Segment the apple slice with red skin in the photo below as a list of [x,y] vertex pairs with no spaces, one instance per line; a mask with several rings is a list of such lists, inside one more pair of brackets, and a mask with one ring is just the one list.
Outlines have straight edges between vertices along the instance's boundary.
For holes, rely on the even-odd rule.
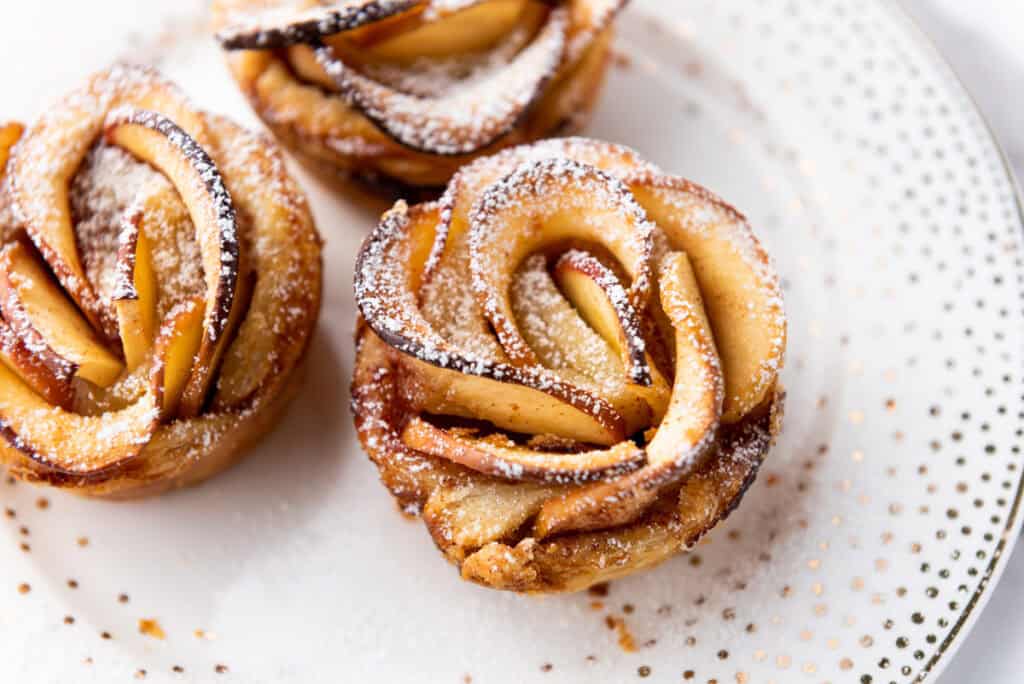
[[225,49],[232,50],[242,49],[253,50],[275,49],[300,44],[313,44],[328,36],[351,30],[413,10],[422,11],[427,4],[426,0],[350,0],[342,4],[319,6],[315,3],[308,3],[307,7],[297,9],[293,6],[273,7],[260,12],[251,12],[251,17],[226,28],[217,33],[216,38]]
[[719,361],[694,275],[685,253],[675,252],[666,256],[659,270],[661,304],[675,331],[676,368],[670,404],[663,420],[646,448],[648,465],[614,481],[585,486],[545,504],[537,516],[534,528],[537,539],[562,533],[607,528],[633,522],[652,504],[665,487],[680,481],[701,464],[705,456],[714,448],[723,403],[723,381]]
[[137,402],[122,410],[98,416],[83,416],[54,406],[34,391],[4,365],[0,365],[0,433],[11,446],[46,470],[61,475],[86,479],[100,476],[121,466],[139,454],[152,437],[159,424],[158,397],[152,388]]
[[647,363],[640,317],[630,302],[628,294],[613,271],[589,253],[574,249],[567,252],[560,257],[553,271],[556,282],[569,301],[576,307],[583,319],[617,351],[631,383],[646,386],[651,385],[651,368]]
[[412,417],[402,432],[402,441],[407,447],[436,457],[445,458],[479,472],[508,480],[556,483],[582,483],[606,477],[616,477],[640,467],[644,460],[644,451],[630,441],[626,440],[606,449],[564,453],[531,449],[517,444],[500,435],[478,436],[436,426],[421,418]]
[[569,241],[597,243],[604,246],[616,257],[631,280],[627,298],[637,313],[646,313],[651,286],[650,274],[654,227],[621,182],[597,168],[566,159],[550,159],[522,166],[503,180],[490,186],[479,199],[471,216],[468,240],[472,285],[479,305],[512,362],[523,365],[536,365],[536,357],[517,329],[509,295],[512,278],[522,262],[530,255]]
[[471,209],[476,201],[488,187],[513,173],[520,166],[549,159],[562,158],[590,165],[617,176],[623,176],[640,171],[658,171],[655,167],[644,161],[632,149],[610,143],[582,138],[563,138],[542,141],[529,145],[520,145],[476,160],[464,166],[453,176],[440,200],[440,221],[424,277],[427,283],[440,271],[460,273],[468,268],[469,247],[466,243],[469,230]]
[[[68,368],[74,368],[73,374],[101,387],[108,387],[118,379],[124,370],[124,364],[103,345],[87,322],[50,276],[31,249],[18,240],[0,250],[0,313],[13,331],[31,349],[40,349],[42,359],[51,352],[66,362]],[[65,373],[61,371],[54,379],[54,384],[60,384]],[[54,368],[59,364],[46,364]]]
[[537,254],[528,258],[516,274],[509,294],[518,329],[540,363],[570,383],[592,391],[608,400],[624,418],[628,435],[644,430],[660,421],[668,402],[669,388],[663,377],[651,366],[652,383],[647,387],[630,383],[621,358],[606,341],[581,318],[580,313],[559,289],[547,268],[547,260],[543,255]]
[[52,406],[5,366],[0,363],[0,435],[12,446],[42,469],[44,477],[54,481],[70,478],[85,481],[100,479],[124,467],[140,454],[153,437],[161,423],[173,417],[173,399],[167,393],[181,390],[191,370],[191,360],[200,336],[195,333],[202,318],[202,303],[199,299],[172,312],[163,325],[154,346],[156,362],[150,371],[147,390],[136,402],[121,410],[97,416],[84,416]]
[[514,275],[509,294],[511,306],[517,327],[541,364],[563,375],[581,375],[602,386],[614,383],[625,385],[626,375],[619,356],[611,346],[581,318],[579,313],[559,289],[549,270],[547,257],[542,254],[534,254],[526,259]]
[[592,254],[578,250],[570,250],[561,257],[554,267],[554,276],[558,286],[586,322],[609,344],[618,352],[623,368],[627,370],[628,383],[626,389],[630,394],[641,398],[650,409],[651,417],[647,425],[658,425],[667,408],[671,389],[646,349],[647,343],[644,332],[644,320],[631,304],[628,294],[615,273]]
[[734,423],[762,404],[775,387],[783,364],[786,345],[786,322],[778,277],[767,254],[741,214],[705,189],[680,178],[643,173],[628,180],[634,196],[665,234],[673,250],[683,251],[688,255],[700,289],[722,363],[725,384],[724,423]]
[[149,68],[119,64],[90,78],[87,83],[58,102],[28,131],[14,150],[8,169],[14,204],[30,238],[66,292],[97,331],[113,346],[118,342],[118,324],[112,308],[103,305],[82,268],[68,199],[69,185],[95,141],[102,135],[105,118],[111,109],[128,104],[135,107],[160,111],[175,122],[203,147],[210,142],[205,120],[174,85]]
[[117,269],[113,296],[127,368],[132,371],[145,361],[152,349],[156,331],[158,285],[152,261],[152,246],[142,227],[147,212],[145,204],[132,206],[123,217],[117,256]]
[[[19,337],[0,315],[0,364],[6,364],[9,370],[15,372],[22,381],[52,404],[66,408],[70,407],[74,394],[71,382],[75,371],[74,366],[45,346],[30,350],[26,341]],[[0,126],[0,181],[3,181],[10,151],[22,136],[25,128],[19,123],[13,122]],[[8,226],[0,226],[1,236]]]
[[[16,373],[21,380],[52,404],[66,408],[70,407],[74,394],[71,382],[76,368],[44,344],[33,349],[7,323],[0,313],[0,362]],[[8,123],[0,127],[0,182],[4,179],[7,160],[11,149],[23,135],[24,127],[18,123]],[[0,226],[1,236],[8,226]]]
[[287,48],[290,54],[292,49],[327,43],[338,47],[344,44],[351,52],[365,54],[369,59],[375,47],[415,31],[427,23],[427,12],[429,0],[407,10],[342,32],[300,45],[292,45]]
[[484,76],[436,97],[425,98],[405,93],[365,76],[345,63],[331,45],[325,44],[315,49],[318,63],[332,80],[347,103],[369,119],[382,131],[397,142],[416,151],[440,155],[457,155],[474,153],[492,144],[510,132],[539,98],[561,64],[568,24],[568,12],[563,8],[554,9],[534,40],[507,63]]
[[29,387],[41,396],[50,404],[67,409],[71,407],[74,397],[72,382],[76,367],[47,346],[30,347],[28,342],[20,336],[0,316],[0,365],[5,365],[12,371]]
[[[508,364],[461,355],[451,347],[422,347],[401,342],[402,348],[409,350],[400,360],[405,385],[402,389],[411,406],[419,411],[433,414],[485,420],[503,429],[531,434],[548,434],[597,445],[612,446],[626,437],[626,426],[622,417],[606,399],[564,381],[545,369],[515,367]],[[433,359],[438,351],[445,356],[444,366],[419,360],[417,353]],[[395,337],[384,341],[395,347]]]
[[[517,30],[529,28],[527,13],[536,14],[543,20],[545,9],[543,5],[529,0],[476,0],[475,2],[459,3],[453,8],[446,7],[444,3],[428,4],[423,12],[408,12],[403,16],[369,25],[338,36],[365,51],[369,59],[402,64],[422,58],[441,58],[481,52],[490,48]],[[391,23],[392,27],[381,25]]]
[[108,142],[119,146],[161,171],[177,189],[193,220],[202,258],[206,290],[203,338],[196,356],[194,371],[181,402],[181,415],[186,418],[198,415],[204,405],[238,313],[237,307],[240,276],[240,241],[235,208],[217,166],[206,150],[171,119],[157,112],[126,107],[111,112],[107,118],[105,136]]
[[401,201],[384,216],[361,250],[356,266],[355,291],[357,304],[367,324],[385,343],[402,354],[407,389],[417,402],[417,408],[428,412],[487,420],[500,428],[538,434],[549,433],[592,444],[613,445],[625,438],[623,418],[603,399],[566,383],[549,371],[539,367],[518,367],[463,351],[441,336],[418,309],[417,293],[434,240],[439,217],[437,205],[420,205],[410,208]]
[[[322,42],[333,49],[334,58],[360,73],[377,76],[387,85],[397,85],[402,92],[421,97],[435,97],[452,83],[450,79],[423,78],[420,74],[431,69],[431,61],[443,68],[462,55],[465,61],[462,70],[470,74],[501,56],[513,56],[530,43],[548,18],[550,8],[534,0],[482,0],[451,8],[430,7],[424,12],[412,11],[327,38]],[[316,45],[295,45],[286,49],[286,61],[300,81],[322,86],[325,90],[337,93],[337,85],[317,60]]]
[[550,159],[564,159],[595,167],[612,175],[622,177],[641,172],[657,172],[657,168],[645,161],[632,149],[616,144],[576,137],[544,140],[533,144],[516,146],[485,157],[481,157],[464,166],[453,176],[440,200],[442,210],[438,241],[435,252],[438,256],[445,248],[452,249],[457,247],[463,234],[468,231],[471,210],[474,204],[488,187],[513,173],[520,166]]

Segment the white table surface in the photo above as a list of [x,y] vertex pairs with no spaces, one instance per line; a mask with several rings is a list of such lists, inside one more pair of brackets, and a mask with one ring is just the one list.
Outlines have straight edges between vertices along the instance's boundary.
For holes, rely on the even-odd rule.
[[[979,104],[1020,176],[1024,176],[1024,126],[1020,125],[1019,90],[1024,84],[1024,41],[1020,40],[1024,18],[1024,2],[1016,0],[899,0],[919,22],[951,63]],[[1014,684],[1021,681],[1020,673],[1024,671],[1024,615],[1019,598],[1024,590],[1024,550],[1018,549],[1011,560],[990,602],[946,673],[938,681],[942,684]],[[14,32],[17,26],[38,25],[45,18],[53,19],[52,29],[70,29],[63,22],[52,17],[53,3],[19,3],[15,13],[19,20],[0,22],[0,39],[26,56],[22,68],[30,68],[32,51],[48,49],[34,37]],[[111,17],[111,32],[131,26],[133,19],[130,11]],[[62,42],[64,51],[72,50],[77,42],[95,40],[71,31]],[[135,5],[137,12],[145,12],[146,2]]]
[[[1024,128],[1021,124],[1019,89],[1024,85],[1024,43],[1021,39],[1024,22],[1024,3],[1018,0],[903,0],[902,4],[917,20],[952,65],[978,103],[1015,168],[1018,178],[1024,177]],[[1021,681],[1024,665],[1024,613],[1020,598],[1024,589],[1024,551],[1018,546],[985,610],[946,672],[938,680],[940,684],[1016,684]]]

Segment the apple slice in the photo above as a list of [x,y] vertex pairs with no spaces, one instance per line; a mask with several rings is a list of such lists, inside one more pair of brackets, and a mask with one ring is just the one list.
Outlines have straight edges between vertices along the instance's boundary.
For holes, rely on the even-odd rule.
[[541,364],[555,371],[580,375],[599,385],[625,384],[626,376],[620,358],[607,342],[586,323],[560,290],[548,269],[548,259],[542,254],[534,254],[526,259],[514,275],[509,293],[511,306],[517,328]]
[[123,219],[118,248],[116,281],[112,298],[117,312],[120,334],[128,370],[133,371],[146,359],[152,347],[156,330],[157,280],[153,266],[151,245],[141,226],[147,214],[145,205],[136,205],[128,210]]
[[667,236],[673,250],[685,251],[690,258],[704,302],[722,364],[725,383],[724,423],[733,423],[761,404],[774,388],[783,363],[786,344],[786,323],[778,277],[767,254],[741,214],[706,190],[680,178],[642,174],[629,182],[638,201]]
[[0,312],[13,330],[30,347],[50,350],[75,368],[74,374],[101,387],[107,387],[114,383],[124,370],[124,365],[96,337],[88,323],[64,294],[25,244],[19,241],[8,244],[0,253]]
[[[407,30],[387,36],[373,24],[343,37],[366,51],[371,59],[400,63],[407,63],[424,58],[443,58],[488,50],[522,26],[525,20],[535,17],[542,22],[545,11],[543,5],[524,0],[474,0],[460,3],[430,3],[422,13],[415,13],[414,25],[407,26]],[[376,29],[375,34],[357,35],[368,29]]]
[[568,26],[568,10],[560,8],[551,12],[548,20],[532,42],[507,63],[475,77],[437,97],[426,98],[408,94],[371,79],[345,64],[331,45],[322,45],[316,48],[316,56],[320,65],[333,81],[346,102],[376,124],[385,133],[399,143],[417,151],[441,155],[456,155],[473,153],[497,141],[508,133],[539,98],[561,63]]
[[[52,404],[67,408],[71,404],[74,395],[71,383],[75,370],[74,365],[62,358],[44,344],[33,349],[0,317],[0,362],[16,373],[25,383]],[[0,181],[4,180],[6,165],[10,151],[22,136],[25,128],[17,122],[0,126]],[[0,225],[0,236],[11,226]]]
[[182,400],[182,416],[197,416],[204,404],[230,335],[230,329],[238,316],[237,304],[240,275],[240,245],[236,213],[232,200],[217,166],[206,150],[173,121],[158,112],[123,107],[108,114],[105,131],[106,139],[152,165],[169,178],[178,191],[192,218],[201,254],[206,290],[203,338],[196,356],[195,371]]
[[493,541],[507,539],[518,532],[537,512],[546,501],[563,492],[566,487],[523,482],[504,482],[477,477],[463,483],[459,482],[434,488],[423,508],[423,519],[436,543],[450,559],[460,562],[470,553]]
[[628,299],[635,309],[645,312],[651,288],[650,270],[654,228],[623,184],[611,176],[593,167],[573,161],[551,159],[522,166],[504,180],[490,186],[479,199],[470,221],[469,247],[472,284],[478,303],[513,363],[525,365],[536,364],[536,358],[516,326],[509,296],[509,290],[514,273],[530,254],[571,241],[603,244],[619,261],[631,279]]
[[723,379],[709,324],[704,314],[700,292],[686,255],[677,251],[666,256],[660,269],[659,282],[662,307],[675,329],[676,372],[670,403],[664,419],[646,448],[648,464],[641,469],[611,482],[589,485],[546,503],[537,516],[534,527],[537,538],[543,538],[560,533],[606,528],[629,523],[635,520],[651,505],[666,486],[680,481],[697,468],[714,445],[722,409],[723,395]]
[[[540,368],[523,368],[463,355],[451,347],[421,347],[402,342],[400,347],[409,351],[400,361],[407,397],[418,411],[487,421],[502,429],[529,434],[550,434],[595,445],[612,446],[625,438],[627,426],[623,418],[606,399],[566,382],[554,374]],[[419,360],[417,353],[431,359],[444,358],[445,366]],[[387,342],[394,347],[396,340],[392,335]]]
[[122,410],[91,417],[69,412],[54,406],[34,391],[4,365],[0,364],[0,433],[10,445],[43,468],[50,477],[59,480],[69,478],[84,480],[100,478],[121,467],[140,453],[153,437],[159,425],[158,397],[156,389],[151,387],[139,401]]
[[30,347],[29,342],[21,337],[0,317],[0,363],[17,374],[20,379],[49,403],[67,409],[71,407],[74,396],[72,381],[76,369],[74,365],[58,355],[46,345]]
[[438,237],[450,245],[456,244],[460,236],[468,230],[471,208],[487,187],[511,174],[520,166],[549,159],[564,159],[595,167],[612,175],[622,177],[643,171],[657,172],[657,168],[643,160],[635,151],[624,146],[585,138],[570,137],[550,139],[506,149],[492,155],[481,157],[462,167],[451,179],[440,201],[442,206],[442,228]]
[[646,346],[642,332],[641,319],[615,273],[590,253],[574,249],[563,254],[555,265],[554,274],[556,282],[561,290],[587,323],[617,351],[631,383],[646,386],[652,385],[651,369],[647,362],[645,351]]
[[650,408],[651,416],[646,426],[658,425],[668,406],[671,388],[647,350],[647,338],[651,333],[644,334],[651,321],[642,317],[633,306],[617,275],[591,253],[571,249],[561,257],[555,266],[554,277],[560,289],[587,323],[616,351],[621,362],[620,371],[629,379],[625,389],[631,396],[640,398]]
[[[556,158],[563,158],[592,166],[617,176],[623,176],[643,170],[657,172],[657,168],[644,161],[631,149],[615,144],[583,138],[572,137],[546,140],[532,144],[516,146],[488,156],[481,157],[463,167],[453,176],[440,200],[441,220],[425,279],[429,280],[432,274],[443,263],[459,257],[460,252],[469,251],[464,241],[469,228],[471,208],[487,187],[501,180],[523,165]],[[465,268],[460,263],[457,270]]]
[[[526,0],[479,0],[442,9],[432,6],[421,12],[409,12],[325,39],[324,43],[332,49],[336,60],[370,79],[408,95],[428,99],[435,98],[462,84],[468,79],[478,79],[486,70],[508,62],[531,43],[546,21],[551,10],[543,4]],[[337,84],[321,65],[316,54],[316,45],[295,45],[286,49],[286,61],[301,81],[321,86],[330,93],[338,92]]]
[[297,44],[319,43],[322,38],[369,24],[415,9],[422,10],[426,0],[350,0],[324,5],[308,1],[275,6],[259,11],[246,13],[244,19],[218,32],[216,38],[225,49],[234,50],[239,49],[252,50],[275,49]]
[[44,468],[45,476],[56,482],[71,478],[78,480],[97,480],[111,475],[139,456],[155,435],[161,423],[174,418],[176,402],[191,372],[192,360],[201,338],[202,300],[198,298],[171,311],[154,344],[156,362],[150,371],[148,389],[136,402],[121,410],[96,416],[84,416],[55,407],[33,391],[15,374],[0,363],[0,435],[24,455]]
[[24,126],[16,122],[12,122],[0,126],[0,178],[2,178],[4,169],[8,160],[10,151],[21,137],[24,131]]
[[179,415],[180,404],[195,363],[195,359],[203,337],[203,328],[202,323],[204,307],[202,298],[198,297],[177,306],[170,312],[162,325],[158,336],[156,353],[163,361],[161,401],[161,414],[164,419],[170,419]]
[[403,510],[418,513],[430,492],[450,476],[464,472],[463,468],[445,459],[436,459],[407,448],[400,439],[401,426],[408,417],[405,408],[399,405],[396,354],[372,332],[361,318],[357,316],[356,329],[356,357],[351,388],[351,406],[357,434],[370,459],[379,467],[381,481],[397,498]]
[[401,201],[385,215],[364,245],[356,263],[355,300],[368,325],[384,342],[402,354],[409,392],[416,394],[421,411],[482,419],[509,430],[539,434],[549,433],[598,445],[612,445],[625,438],[623,419],[604,399],[568,384],[541,367],[518,367],[462,350],[442,337],[419,310],[416,293],[434,240],[439,216],[436,205],[419,205],[410,209]]
[[[373,47],[417,29],[426,23],[429,9],[429,0],[425,1],[407,11],[372,22],[344,32],[325,37],[321,40],[307,45],[315,45],[321,42],[348,49],[346,54],[364,54],[368,56]],[[289,46],[288,51],[300,46]]]
[[69,185],[86,155],[102,133],[103,121],[110,109],[128,103],[141,108],[152,108],[164,113],[201,144],[208,142],[203,115],[197,112],[174,85],[149,68],[119,64],[90,78],[86,85],[63,98],[27,132],[12,154],[9,169],[13,200],[29,236],[67,294],[78,306],[82,313],[111,346],[117,343],[119,330],[113,308],[105,306],[96,293],[81,264],[68,199]]
[[467,432],[438,427],[421,418],[412,417],[402,432],[402,441],[407,447],[436,457],[448,459],[479,472],[507,480],[555,483],[582,483],[605,477],[615,477],[636,469],[644,462],[644,451],[627,439],[607,449],[565,453],[535,450],[515,444],[511,439],[501,435],[478,436]]
[[550,369],[571,384],[585,388],[609,401],[624,418],[627,434],[634,434],[660,421],[668,404],[669,388],[663,377],[653,369],[651,386],[645,387],[627,382],[627,373],[620,357],[605,340],[590,327],[558,288],[547,268],[547,258],[538,254],[528,258],[516,274],[510,292],[510,298],[518,330],[542,365]]

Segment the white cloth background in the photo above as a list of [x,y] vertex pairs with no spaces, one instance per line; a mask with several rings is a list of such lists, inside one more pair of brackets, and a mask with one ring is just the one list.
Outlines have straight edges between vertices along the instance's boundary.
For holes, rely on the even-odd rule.
[[[1003,146],[1019,178],[1024,178],[1024,118],[1021,113],[1024,70],[1024,1],[1014,0],[902,0],[902,4],[917,20],[952,65],[978,103]],[[1024,679],[1024,589],[1024,547],[1019,546],[982,615],[946,672],[939,680],[939,684],[1016,684]]]

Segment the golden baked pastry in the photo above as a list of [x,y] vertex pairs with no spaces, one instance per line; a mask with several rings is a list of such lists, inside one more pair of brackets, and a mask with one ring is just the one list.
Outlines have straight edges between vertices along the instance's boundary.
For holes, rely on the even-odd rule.
[[119,65],[101,73],[51,107],[28,131],[16,124],[0,127],[0,457],[15,477],[99,497],[142,496],[198,482],[226,467],[273,426],[290,397],[319,312],[321,279],[320,243],[304,196],[288,174],[282,157],[270,140],[195,108],[175,86],[147,68]]
[[623,147],[581,139],[563,139],[515,148],[478,160],[457,173],[439,202],[411,206],[398,201],[368,238],[359,257],[354,288],[361,313],[352,403],[359,436],[388,488],[409,513],[421,513],[435,542],[466,579],[491,587],[524,592],[574,591],[651,566],[690,546],[735,507],[753,479],[781,424],[782,393],[778,379],[786,344],[786,325],[778,279],[769,259],[742,215],[700,186],[664,174]]
[[585,122],[598,95],[608,63],[612,21],[628,0],[346,0],[342,2],[307,0],[214,0],[214,23],[234,77],[259,116],[290,149],[313,168],[333,178],[355,176],[375,182],[390,180],[406,186],[441,187],[466,162],[502,148],[576,130]]

